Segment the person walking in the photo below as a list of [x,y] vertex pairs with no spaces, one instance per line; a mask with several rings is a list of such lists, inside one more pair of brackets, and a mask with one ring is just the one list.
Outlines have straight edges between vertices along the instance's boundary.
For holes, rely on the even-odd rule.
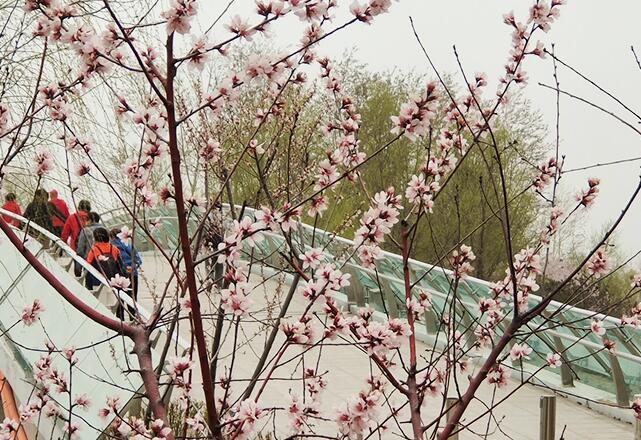
[[76,213],[69,215],[63,227],[61,238],[66,243],[75,251],[77,248],[79,235],[89,218],[89,213],[91,210],[91,205],[89,201],[85,200],[81,200],[78,205],[78,209]]
[[60,237],[62,233],[63,228],[69,216],[69,210],[66,202],[58,197],[58,191],[54,189],[49,192],[49,196],[50,194],[49,208],[51,215],[51,220],[54,234]]
[[[118,237],[120,230],[115,228],[110,231],[111,244],[117,247],[125,270],[126,276],[130,279],[131,283],[130,289],[128,292],[134,301],[137,301],[138,291],[138,273],[139,269],[142,264],[142,260],[139,252],[136,251],[131,245],[126,243]],[[124,315],[120,305],[116,315],[122,319]],[[133,307],[129,307],[130,314],[134,315],[136,311]]]
[[[16,200],[16,195],[12,192],[5,194],[5,202],[2,206],[2,209],[13,213],[17,215],[22,215],[22,211],[20,206]],[[4,221],[13,226],[17,228],[21,227],[21,222],[7,215],[3,215],[2,217]]]
[[91,211],[88,216],[88,220],[83,228],[80,232],[78,236],[77,248],[76,253],[81,257],[86,259],[89,252],[93,246],[94,242],[94,231],[100,227],[105,227],[99,222],[101,221],[100,217],[98,213]]
[[[28,204],[25,210],[24,215],[30,222],[34,223],[51,232],[52,228],[51,220],[48,208],[48,194],[46,190],[39,188],[34,193],[34,197],[31,203]],[[49,240],[43,233],[36,231],[29,231],[45,248],[48,248],[50,243]]]
[[[87,255],[87,262],[100,272],[107,282],[111,281],[117,275],[126,276],[119,249],[109,242],[109,232],[103,227],[98,227],[93,231],[95,243]],[[95,286],[101,283],[92,275],[89,272],[86,277],[86,287],[91,290]],[[117,315],[121,320],[124,319],[124,311],[122,307],[122,302],[118,298],[119,304]]]

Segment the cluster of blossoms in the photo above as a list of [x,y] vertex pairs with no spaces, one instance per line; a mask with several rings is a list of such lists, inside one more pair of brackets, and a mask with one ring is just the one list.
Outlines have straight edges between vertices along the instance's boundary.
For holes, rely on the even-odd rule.
[[[19,407],[20,423],[25,423],[41,415],[52,418],[61,416],[61,411],[55,401],[67,401],[71,398],[71,407],[69,411],[76,409],[88,410],[91,404],[90,398],[85,394],[73,395],[64,373],[55,366],[53,361],[54,345],[47,340],[47,353],[41,356],[34,365],[35,390],[28,402]],[[75,347],[65,348],[61,353],[71,367],[77,364],[78,360],[75,354]],[[66,423],[64,428],[71,438],[77,434],[80,426],[76,423]],[[53,396],[53,392],[63,396]],[[34,306],[30,309],[39,308]]]
[[562,164],[558,164],[556,158],[553,157],[543,162],[537,167],[538,173],[533,183],[534,188],[541,191],[551,184],[555,176],[557,176],[561,171]]
[[303,283],[300,288],[301,294],[311,302],[316,301],[321,295],[326,298],[330,298],[337,292],[350,285],[350,275],[336,268],[333,263],[328,263],[318,266],[313,278]]
[[401,197],[394,194],[394,188],[390,187],[386,191],[382,191],[376,194],[373,198],[371,207],[365,212],[360,221],[360,226],[355,233],[354,245],[358,251],[359,258],[363,267],[370,268],[374,267],[376,260],[382,258],[380,244],[384,242],[385,236],[391,233],[392,228],[398,221],[399,212],[402,208],[400,205]]
[[519,312],[523,312],[527,310],[529,295],[539,290],[539,286],[536,281],[536,277],[542,273],[541,260],[538,249],[525,248],[515,255],[513,263],[516,279],[515,284],[513,281],[510,269],[506,269],[506,278],[492,285],[492,289],[496,297],[500,297],[508,300],[514,297],[514,283],[516,286],[517,290],[516,295],[517,301],[517,305]]
[[187,357],[174,357],[176,356],[168,358],[168,366],[167,370],[174,386],[179,391],[178,400],[183,410],[187,410],[191,397],[191,391],[192,387],[191,378],[191,370],[193,366],[193,361]]
[[422,95],[413,98],[408,102],[403,104],[399,115],[390,117],[393,123],[393,128],[391,132],[398,135],[403,135],[412,141],[414,141],[428,133],[433,118],[434,118],[439,96],[437,90],[437,86],[435,82],[429,82],[426,88]]
[[122,404],[119,397],[107,397],[104,406],[98,410],[99,416],[104,419],[111,417],[114,419],[110,427],[110,437],[119,440],[133,439],[152,438],[160,440],[166,439],[171,433],[171,429],[165,425],[161,419],[156,419],[150,422],[149,426],[146,425],[144,418],[132,416],[126,418],[120,414]]
[[510,376],[509,371],[505,366],[498,362],[490,371],[487,375],[487,379],[488,383],[493,384],[497,387],[500,388],[507,385],[509,376]]
[[470,246],[464,244],[461,245],[459,250],[454,250],[450,257],[450,262],[453,272],[454,279],[461,280],[468,276],[474,269],[471,263],[476,258]]
[[384,400],[382,382],[377,380],[369,380],[370,387],[365,391],[360,392],[358,396],[351,398],[339,406],[336,417],[339,431],[342,435],[352,438],[365,434],[368,430],[377,428],[379,424],[379,412]]
[[19,422],[6,417],[0,424],[0,440],[9,440],[13,438],[17,438],[17,433],[20,426]]
[[267,227],[263,221],[253,222],[249,217],[245,217],[240,222],[234,219],[232,230],[218,246],[218,263],[226,262],[229,266],[236,267],[241,255],[243,240],[250,246],[254,247],[256,243],[262,241],[263,236],[260,232]]
[[[631,310],[631,317],[624,314],[621,318],[621,326],[629,325],[638,328],[641,324],[641,303],[637,303]],[[633,289],[637,289],[641,287],[641,274],[634,275],[633,281],[631,286]]]
[[145,424],[145,419],[132,416],[125,418],[117,417],[111,425],[111,437],[118,440],[150,438],[160,440],[166,439],[172,433],[171,428],[167,427],[161,419],[157,419],[150,422],[148,428]]
[[231,438],[237,440],[245,440],[251,437],[255,430],[257,421],[266,414],[253,399],[245,399],[232,409],[231,413],[224,421],[226,438]]
[[39,316],[45,309],[39,299],[35,299],[32,304],[24,307],[22,312],[21,319],[22,323],[28,326],[30,326],[36,322],[39,318]]
[[423,290],[424,289],[419,289],[418,295],[406,300],[406,304],[408,313],[413,315],[415,320],[421,320],[423,317],[426,311],[430,310],[432,306],[432,297],[430,293]]
[[510,359],[513,361],[524,359],[529,359],[529,355],[534,351],[527,344],[523,344],[515,343],[512,347],[510,351]]
[[417,376],[417,386],[424,405],[427,403],[425,396],[435,397],[439,396],[443,392],[448,375],[447,360],[443,360],[438,363],[421,372]]
[[481,321],[475,330],[476,343],[477,347],[482,348],[486,346],[491,345],[497,329],[500,323],[502,322],[505,315],[504,308],[506,307],[506,303],[499,297],[495,299],[488,299],[482,298],[479,302],[478,308],[481,314]]
[[590,328],[591,332],[595,335],[602,339],[603,347],[612,353],[616,353],[616,342],[609,339],[605,337],[606,329],[603,324],[603,321],[599,319],[593,319]]
[[[510,57],[505,67],[505,75],[501,79],[501,83],[506,85],[513,81],[518,84],[525,85],[527,82],[527,74],[523,71],[522,62],[525,56],[530,55],[541,57],[545,57],[545,52],[543,43],[538,40],[534,48],[529,47],[532,38],[532,34],[537,28],[547,32],[554,21],[559,15],[560,10],[559,6],[563,4],[565,0],[552,0],[551,4],[546,1],[537,1],[530,9],[530,14],[527,23],[518,22],[512,12],[503,16],[504,23],[513,28],[512,37],[512,47],[510,51]],[[498,94],[502,95],[504,91],[499,90]]]
[[199,155],[205,164],[216,162],[219,160],[222,152],[219,142],[209,139],[203,147],[199,151]]
[[609,269],[609,262],[607,256],[603,250],[599,249],[592,257],[587,264],[587,270],[590,275],[599,276],[605,274]]
[[[364,162],[366,155],[360,150],[358,136],[362,117],[357,112],[352,98],[348,96],[343,96],[335,99],[340,102],[339,115],[336,121],[330,121],[322,127],[326,135],[337,134],[336,148],[330,148],[325,152],[326,158],[320,161],[315,179],[314,191],[319,191],[333,186],[341,177],[340,168],[346,170],[348,179],[354,181],[359,173],[350,170]],[[327,88],[333,95],[338,96],[342,90],[340,79],[336,76],[333,64],[326,58],[322,58],[317,60],[321,68],[321,76],[325,82]],[[328,207],[326,197],[321,193],[312,200],[309,215],[321,215]]]
[[299,395],[290,393],[290,401],[287,410],[287,415],[290,421],[291,431],[294,435],[300,435],[308,428],[310,419],[319,417],[321,413],[320,408],[320,395],[327,386],[327,380],[315,370],[311,368],[307,368],[304,372],[304,379],[306,399],[302,399]]
[[385,361],[390,350],[394,350],[401,347],[411,334],[410,326],[404,321],[396,318],[394,318],[381,322],[373,319],[373,311],[368,308],[361,308],[357,315],[350,318],[348,324],[350,329],[356,336],[360,345],[366,349],[368,354],[376,356],[382,360]]
[[45,175],[52,170],[54,166],[53,161],[49,152],[42,150],[36,153],[34,160],[34,171],[36,175],[41,177]]
[[168,34],[175,32],[182,34],[188,34],[191,28],[191,22],[196,14],[197,10],[197,4],[195,0],[173,0],[169,10],[162,13],[161,16],[167,20],[166,28]]
[[249,296],[253,288],[247,282],[239,282],[237,283],[230,283],[226,289],[221,290],[221,306],[225,312],[232,314],[235,317],[241,318],[247,316],[253,303]]
[[552,209],[550,215],[550,219],[548,224],[545,229],[542,230],[539,237],[541,244],[545,245],[549,245],[551,240],[552,236],[557,233],[561,225],[560,219],[563,215],[563,209],[557,206]]
[[354,0],[350,7],[351,13],[360,21],[368,24],[378,15],[388,12],[391,6],[391,0],[370,0],[367,2],[362,3],[357,0]]
[[588,188],[575,196],[580,205],[587,207],[591,206],[599,192],[600,179],[596,178],[589,178],[588,181]]

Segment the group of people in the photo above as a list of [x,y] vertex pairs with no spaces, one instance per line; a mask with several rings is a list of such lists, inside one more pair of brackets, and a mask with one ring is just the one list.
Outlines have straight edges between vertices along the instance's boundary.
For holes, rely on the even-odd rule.
[[[27,206],[23,214],[14,192],[6,194],[2,209],[23,217],[47,230],[59,237],[73,249],[77,255],[83,258],[109,281],[117,275],[130,279],[129,293],[135,301],[137,297],[138,287],[138,273],[142,262],[140,254],[129,244],[120,238],[120,229],[108,230],[101,222],[100,215],[91,209],[91,203],[87,200],[82,200],[78,203],[76,212],[71,214],[65,201],[60,198],[56,190],[47,191],[43,189],[37,189],[32,200]],[[85,273],[85,284],[88,289],[92,289],[100,283],[91,273]],[[8,215],[2,214],[4,221],[18,228],[24,227],[23,222]],[[75,261],[74,271],[75,277],[82,278],[82,265]],[[45,236],[37,232],[33,234],[47,247],[49,241]],[[119,305],[117,312],[119,318],[124,320],[124,309]]]

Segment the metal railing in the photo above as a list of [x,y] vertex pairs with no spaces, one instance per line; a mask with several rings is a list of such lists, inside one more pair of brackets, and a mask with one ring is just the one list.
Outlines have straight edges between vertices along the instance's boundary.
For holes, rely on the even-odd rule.
[[[564,386],[572,386],[574,378],[615,396],[617,405],[628,406],[632,394],[641,392],[641,330],[629,327],[623,328],[619,319],[552,300],[546,310],[547,315],[555,313],[558,323],[552,328],[543,316],[531,321],[531,327],[541,329],[526,342],[534,349],[533,357],[527,362],[536,368],[544,367],[546,354],[552,351],[561,352],[564,362],[561,369],[548,369],[557,375]],[[294,244],[301,252],[310,248],[313,241],[315,247],[323,248],[326,255],[351,275],[351,285],[343,290],[350,302],[358,306],[370,306],[393,317],[405,317],[404,282],[402,276],[402,256],[384,250],[375,270],[362,267],[354,255],[354,242],[321,229],[300,222],[298,230],[292,234]],[[452,298],[452,271],[413,259],[408,259],[416,291],[423,289],[433,296],[433,308],[425,317],[424,325],[427,332],[434,334],[444,313],[448,313]],[[480,314],[478,307],[479,298],[492,298],[491,283],[470,276],[458,285],[456,305],[452,310],[457,314],[456,323],[469,334]],[[279,255],[279,251],[286,251],[289,245],[280,233],[264,232],[266,239],[254,248],[245,247],[245,257],[252,255],[263,262],[278,269],[287,267],[284,261]],[[154,237],[168,248],[175,248],[178,242],[175,213],[164,207],[147,211],[147,218],[159,218],[167,230]],[[590,333],[591,319],[602,319],[607,327],[607,338],[617,343],[616,353],[607,352],[600,339]],[[114,227],[132,223],[130,217],[118,209],[103,215],[103,221]],[[543,300],[539,295],[529,295],[530,308]],[[244,207],[244,215],[255,218],[255,209]],[[192,230],[196,227],[198,218],[190,218]],[[135,238],[139,243],[146,240],[142,233]],[[507,317],[502,325],[502,330],[510,323]],[[567,321],[573,325],[564,325]]]

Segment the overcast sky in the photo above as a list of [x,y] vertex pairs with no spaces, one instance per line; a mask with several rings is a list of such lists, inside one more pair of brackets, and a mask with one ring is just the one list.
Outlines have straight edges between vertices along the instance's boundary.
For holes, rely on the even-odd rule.
[[[424,43],[439,69],[446,72],[457,72],[452,50],[454,43],[468,71],[486,71],[490,80],[490,90],[495,90],[510,45],[510,29],[502,23],[502,14],[514,10],[518,17],[526,17],[530,0],[455,0],[441,1],[419,0],[402,0],[394,4],[390,14],[378,17],[371,26],[358,24],[322,43],[318,51],[337,58],[346,50],[355,48],[357,57],[368,64],[372,70],[398,69],[433,74],[428,67],[412,34],[408,17],[412,16]],[[542,40],[555,43],[558,56],[622,100],[636,112],[641,114],[641,71],[636,64],[630,49],[633,44],[641,56],[641,0],[570,0],[562,9],[561,16]],[[561,150],[566,156],[566,170],[593,164],[641,156],[641,136],[613,119],[582,103],[564,97],[561,102]],[[585,235],[589,240],[620,212],[638,181],[641,161],[566,174],[563,190],[571,194],[585,186],[588,177],[594,176],[602,179],[601,193],[596,204],[584,218]],[[554,138],[555,93],[540,86],[538,82],[553,84],[551,61],[530,58],[525,66],[531,80],[524,93],[541,112],[550,129],[550,143]],[[561,69],[559,73],[561,88],[597,103],[623,116],[641,131],[641,124],[614,102],[605,97],[567,69]],[[620,228],[619,241],[626,254],[641,249],[641,199]],[[302,27],[295,18],[272,27],[277,47],[291,46],[299,40]],[[251,16],[254,22],[253,0],[237,0],[230,12]],[[223,8],[218,6],[207,6],[202,2],[203,16],[214,16]],[[338,15],[335,24],[342,23],[347,16]],[[230,21],[228,15],[222,22]]]

